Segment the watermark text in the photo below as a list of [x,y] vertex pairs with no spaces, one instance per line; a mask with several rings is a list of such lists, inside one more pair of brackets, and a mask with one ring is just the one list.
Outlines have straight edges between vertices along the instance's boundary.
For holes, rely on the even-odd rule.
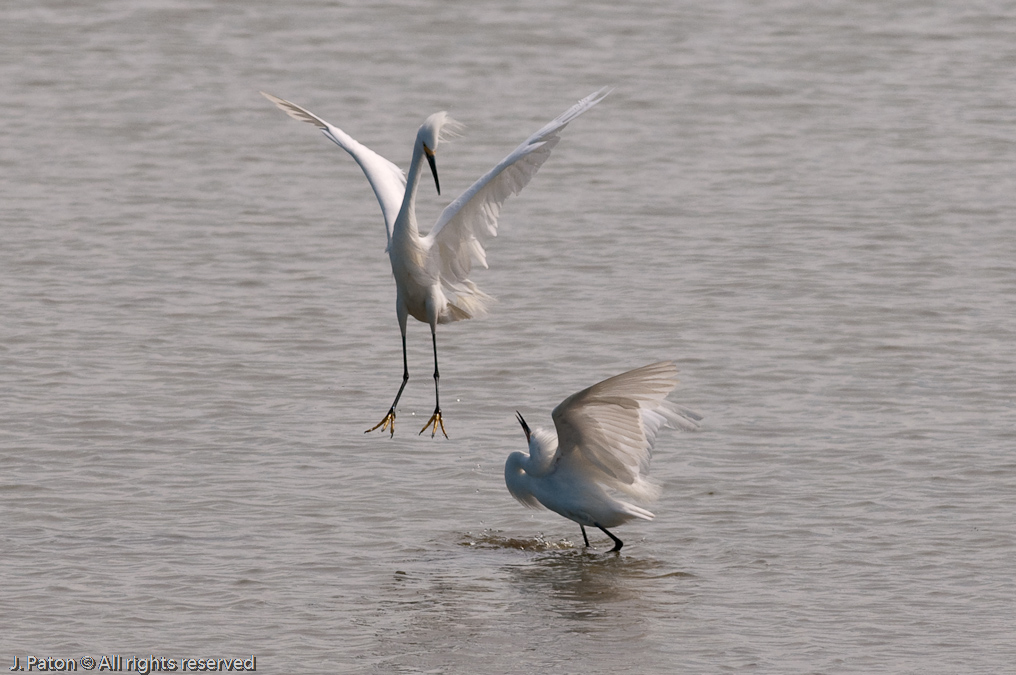
[[8,670],[12,672],[76,672],[85,671],[146,674],[165,672],[256,672],[256,656],[242,657],[229,657],[182,658],[150,655],[146,656],[125,656],[117,654],[110,654],[97,657],[87,656],[63,658],[59,657],[30,655],[13,657],[13,663]]

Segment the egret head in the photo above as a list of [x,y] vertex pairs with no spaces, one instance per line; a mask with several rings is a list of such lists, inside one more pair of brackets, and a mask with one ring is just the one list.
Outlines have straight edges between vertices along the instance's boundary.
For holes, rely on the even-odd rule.
[[418,131],[418,141],[421,145],[435,180],[435,184],[438,194],[440,194],[440,188],[435,159],[435,155],[439,142],[443,140],[448,140],[456,136],[460,125],[449,116],[447,112],[443,111],[430,115]]

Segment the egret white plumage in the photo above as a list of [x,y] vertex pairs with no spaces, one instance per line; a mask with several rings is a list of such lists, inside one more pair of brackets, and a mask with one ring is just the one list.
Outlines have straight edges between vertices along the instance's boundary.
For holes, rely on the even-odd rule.
[[512,452],[505,463],[505,481],[509,491],[520,503],[532,508],[545,507],[579,524],[587,548],[589,544],[585,526],[598,527],[615,542],[612,551],[620,551],[624,543],[608,530],[635,518],[651,520],[655,514],[623,498],[646,504],[658,498],[660,487],[647,477],[653,447],[659,430],[666,426],[689,430],[697,429],[702,415],[665,399],[677,384],[677,369],[671,361],[662,361],[617,375],[567,397],[551,412],[556,431],[544,428],[530,429],[521,414],[516,413],[529,445],[529,454]]
[[418,131],[407,176],[394,164],[356,141],[343,131],[297,105],[266,93],[261,93],[294,119],[314,124],[331,140],[349,153],[364,171],[381,206],[388,238],[387,248],[397,289],[396,308],[402,339],[404,371],[402,384],[390,409],[382,421],[367,431],[389,428],[393,436],[397,404],[409,378],[406,350],[406,327],[408,315],[430,325],[434,353],[435,411],[420,433],[432,427],[434,437],[439,425],[446,438],[439,400],[439,376],[435,325],[483,316],[492,298],[477,287],[468,277],[473,261],[487,268],[485,245],[497,232],[497,223],[501,206],[508,197],[521,191],[536,173],[560,139],[559,133],[570,122],[603,99],[610,92],[605,88],[581,100],[531,136],[445,208],[429,233],[422,237],[418,231],[415,213],[415,201],[422,158],[426,156],[440,194],[435,158],[439,142],[448,138],[459,126],[444,111],[430,115]]

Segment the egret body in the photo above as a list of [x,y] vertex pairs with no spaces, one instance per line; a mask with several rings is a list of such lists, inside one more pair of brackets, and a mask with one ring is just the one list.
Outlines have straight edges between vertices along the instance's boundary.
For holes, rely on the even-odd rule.
[[624,543],[608,530],[636,518],[651,520],[654,514],[629,500],[646,504],[658,498],[659,486],[647,477],[651,455],[659,429],[667,425],[687,430],[698,428],[699,414],[664,399],[677,385],[676,368],[672,362],[665,361],[646,366],[612,377],[568,397],[552,411],[555,430],[540,428],[531,430],[520,413],[516,413],[529,444],[529,454],[512,452],[505,463],[505,481],[509,491],[520,503],[532,508],[545,507],[579,524],[587,547],[589,543],[585,527],[598,527],[614,541],[613,551],[620,551]]

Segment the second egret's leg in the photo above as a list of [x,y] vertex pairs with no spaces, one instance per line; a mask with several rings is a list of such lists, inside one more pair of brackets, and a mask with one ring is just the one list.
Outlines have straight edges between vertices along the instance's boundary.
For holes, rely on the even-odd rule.
[[584,526],[580,524],[580,529],[581,529],[584,541],[587,548],[590,546],[586,532]]
[[439,402],[439,375],[437,351],[436,340],[436,328],[434,324],[431,324],[435,367],[434,374],[436,407],[433,414],[421,431],[420,435],[429,428],[433,426],[432,438],[435,436],[439,426],[445,438],[449,438],[444,427],[441,410]]
[[594,523],[596,527],[606,534],[614,541],[615,545],[609,552],[619,552],[623,546],[623,542],[621,540],[606,529],[598,524]]
[[406,342],[406,318],[400,310],[399,315],[402,343],[404,371],[402,383],[389,411],[383,419],[378,424],[363,433],[368,433],[379,428],[383,431],[388,427],[390,430],[390,439],[394,434],[394,423],[396,415],[396,407],[407,383],[409,378]]

